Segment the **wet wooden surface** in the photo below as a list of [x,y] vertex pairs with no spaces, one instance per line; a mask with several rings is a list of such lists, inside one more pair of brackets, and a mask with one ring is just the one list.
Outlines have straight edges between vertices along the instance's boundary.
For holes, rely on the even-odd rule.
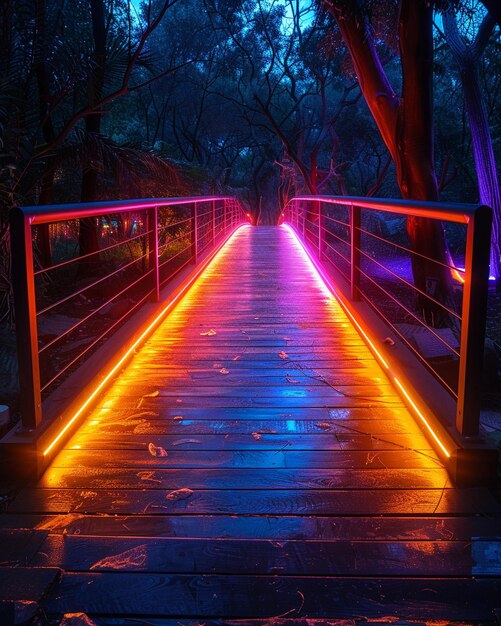
[[[501,544],[498,503],[486,489],[455,489],[428,442],[336,302],[325,291],[296,241],[286,228],[242,228],[119,377],[36,485],[20,493],[0,520],[0,536],[14,540],[3,559],[34,567],[40,576],[64,570],[44,604],[45,613],[55,619],[67,612],[84,611],[99,623],[193,624],[238,619],[282,622],[348,619],[398,623],[440,620],[495,623],[495,609],[501,605]],[[24,556],[16,558],[16,544]]]

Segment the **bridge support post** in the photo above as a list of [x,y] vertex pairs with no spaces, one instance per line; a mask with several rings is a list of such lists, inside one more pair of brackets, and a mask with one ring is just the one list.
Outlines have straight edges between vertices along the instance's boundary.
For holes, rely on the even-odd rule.
[[361,218],[361,208],[352,204],[350,207],[350,285],[351,291],[350,295],[352,300],[356,301],[360,301],[360,268],[361,256],[360,252],[361,238],[360,234]]
[[465,259],[465,282],[463,286],[463,295],[461,335],[461,351],[459,365],[458,394],[456,421],[457,430],[464,436],[476,436],[479,432],[480,398],[485,332],[489,271],[489,260],[492,212],[488,206],[481,206],[470,219],[467,228]]
[[152,297],[153,302],[160,302],[160,282],[159,261],[158,216],[158,207],[154,207],[153,209],[149,209],[147,213],[148,247],[148,268],[152,275],[153,288]]
[[13,287],[19,372],[20,394],[20,407],[23,430],[35,429],[42,421],[39,360],[38,355],[38,339],[36,309],[36,300],[33,259],[32,235],[30,222],[19,208],[15,208],[11,211],[10,222],[10,227],[12,263],[12,279]]

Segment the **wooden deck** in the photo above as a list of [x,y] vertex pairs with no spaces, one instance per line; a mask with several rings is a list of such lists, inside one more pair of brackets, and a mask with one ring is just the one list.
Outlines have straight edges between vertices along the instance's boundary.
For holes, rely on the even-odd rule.
[[443,467],[387,379],[334,300],[327,293],[290,232],[284,227],[245,227],[238,232],[105,395],[36,486],[23,491],[0,518],[4,565],[20,564],[16,575],[34,578],[63,570],[42,601],[45,614],[55,621],[65,613],[84,611],[98,624],[209,624],[217,620],[257,620],[284,624],[293,619],[344,619],[400,623],[438,620],[496,624],[495,609],[501,606],[500,506],[486,489],[453,489]]

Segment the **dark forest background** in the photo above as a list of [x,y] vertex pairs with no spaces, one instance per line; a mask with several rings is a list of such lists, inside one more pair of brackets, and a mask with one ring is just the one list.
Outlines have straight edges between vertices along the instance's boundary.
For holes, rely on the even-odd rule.
[[[257,223],[276,223],[285,200],[299,192],[411,198],[489,203],[496,212],[491,272],[500,277],[499,241],[501,206],[499,195],[501,54],[499,5],[494,0],[428,3],[423,0],[324,0],[151,0],[133,3],[126,0],[2,0],[0,14],[0,320],[12,326],[8,221],[13,206],[131,198],[227,193],[240,197]],[[51,256],[40,228],[37,254]],[[417,224],[412,244],[427,239]],[[89,244],[80,232],[80,249]]]

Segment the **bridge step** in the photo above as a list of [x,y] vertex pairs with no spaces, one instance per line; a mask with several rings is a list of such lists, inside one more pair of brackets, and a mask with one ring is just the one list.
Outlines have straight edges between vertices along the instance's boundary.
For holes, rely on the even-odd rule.
[[254,617],[270,620],[278,616],[303,614],[311,618],[342,619],[391,617],[406,620],[443,620],[494,623],[492,607],[498,605],[501,592],[501,580],[443,579],[415,578],[408,579],[392,578],[346,578],[262,576],[226,576],[222,575],[130,573],[100,573],[65,574],[59,586],[47,604],[47,609],[53,614],[80,611],[101,616],[148,616],[147,623],[150,617],[178,617],[202,619],[225,616],[235,619]]

